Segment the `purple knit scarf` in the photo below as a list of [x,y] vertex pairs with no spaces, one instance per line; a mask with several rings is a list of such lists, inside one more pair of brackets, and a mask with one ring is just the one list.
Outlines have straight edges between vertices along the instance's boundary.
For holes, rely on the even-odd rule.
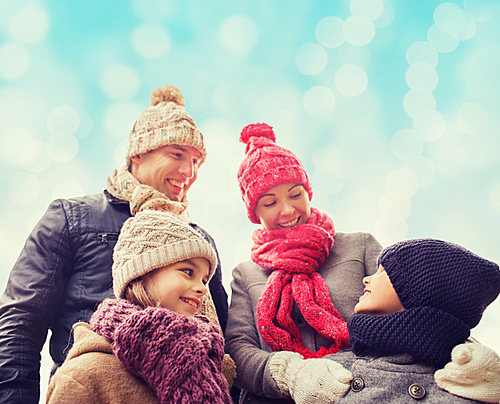
[[113,351],[129,372],[143,379],[156,393],[161,403],[200,403],[231,404],[226,381],[222,374],[222,363],[224,355],[223,340],[215,325],[204,319],[182,315],[166,309],[151,307],[144,309],[125,300],[105,299],[91,317],[90,324],[94,331],[108,340],[112,345]]

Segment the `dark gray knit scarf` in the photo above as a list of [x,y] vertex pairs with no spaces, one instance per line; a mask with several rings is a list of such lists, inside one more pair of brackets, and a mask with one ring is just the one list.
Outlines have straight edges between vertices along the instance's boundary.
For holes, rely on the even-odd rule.
[[381,316],[362,314],[354,314],[347,323],[352,348],[355,354],[359,354],[368,349],[373,348],[388,354],[409,353],[417,360],[441,368],[451,360],[451,351],[456,345],[464,342],[470,336],[470,328],[460,320],[441,310],[430,307],[416,307],[392,314]]

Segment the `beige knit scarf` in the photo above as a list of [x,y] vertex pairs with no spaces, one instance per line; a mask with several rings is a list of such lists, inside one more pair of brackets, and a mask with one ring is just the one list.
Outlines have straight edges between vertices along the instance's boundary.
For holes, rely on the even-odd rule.
[[183,202],[172,201],[164,194],[147,185],[141,183],[129,172],[128,167],[125,165],[120,168],[114,170],[108,178],[106,184],[106,188],[109,193],[120,200],[128,201],[130,205],[130,210],[133,217],[139,212],[145,210],[156,210],[173,213],[183,220],[189,223],[189,215],[187,210],[189,203],[185,197]]

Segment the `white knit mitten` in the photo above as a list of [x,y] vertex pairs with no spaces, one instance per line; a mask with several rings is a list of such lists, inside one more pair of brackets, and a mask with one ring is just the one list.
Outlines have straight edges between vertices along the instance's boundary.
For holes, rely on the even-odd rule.
[[305,360],[300,354],[292,352],[278,352],[270,359],[269,368],[272,376],[281,392],[284,394],[292,397],[296,404],[307,404],[314,403],[323,404],[328,404],[333,402],[344,396],[349,389],[352,378],[352,373],[338,363],[327,359],[309,359]]
[[444,368],[436,371],[434,376],[436,384],[440,387],[455,395],[480,401],[494,403],[500,402],[500,357],[494,350],[478,343],[465,343],[456,346],[452,352],[452,361],[446,364]]

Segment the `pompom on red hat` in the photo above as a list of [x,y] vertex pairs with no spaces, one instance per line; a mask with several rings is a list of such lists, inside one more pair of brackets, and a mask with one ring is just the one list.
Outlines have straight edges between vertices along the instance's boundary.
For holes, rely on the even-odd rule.
[[260,220],[255,216],[255,209],[257,202],[261,196],[273,187],[286,183],[298,183],[304,186],[311,200],[313,193],[308,177],[300,161],[291,151],[277,145],[275,135],[272,127],[264,123],[257,123],[244,126],[239,141],[246,144],[245,157],[240,165],[237,176],[243,201],[247,209],[247,214],[251,222],[259,224]]

